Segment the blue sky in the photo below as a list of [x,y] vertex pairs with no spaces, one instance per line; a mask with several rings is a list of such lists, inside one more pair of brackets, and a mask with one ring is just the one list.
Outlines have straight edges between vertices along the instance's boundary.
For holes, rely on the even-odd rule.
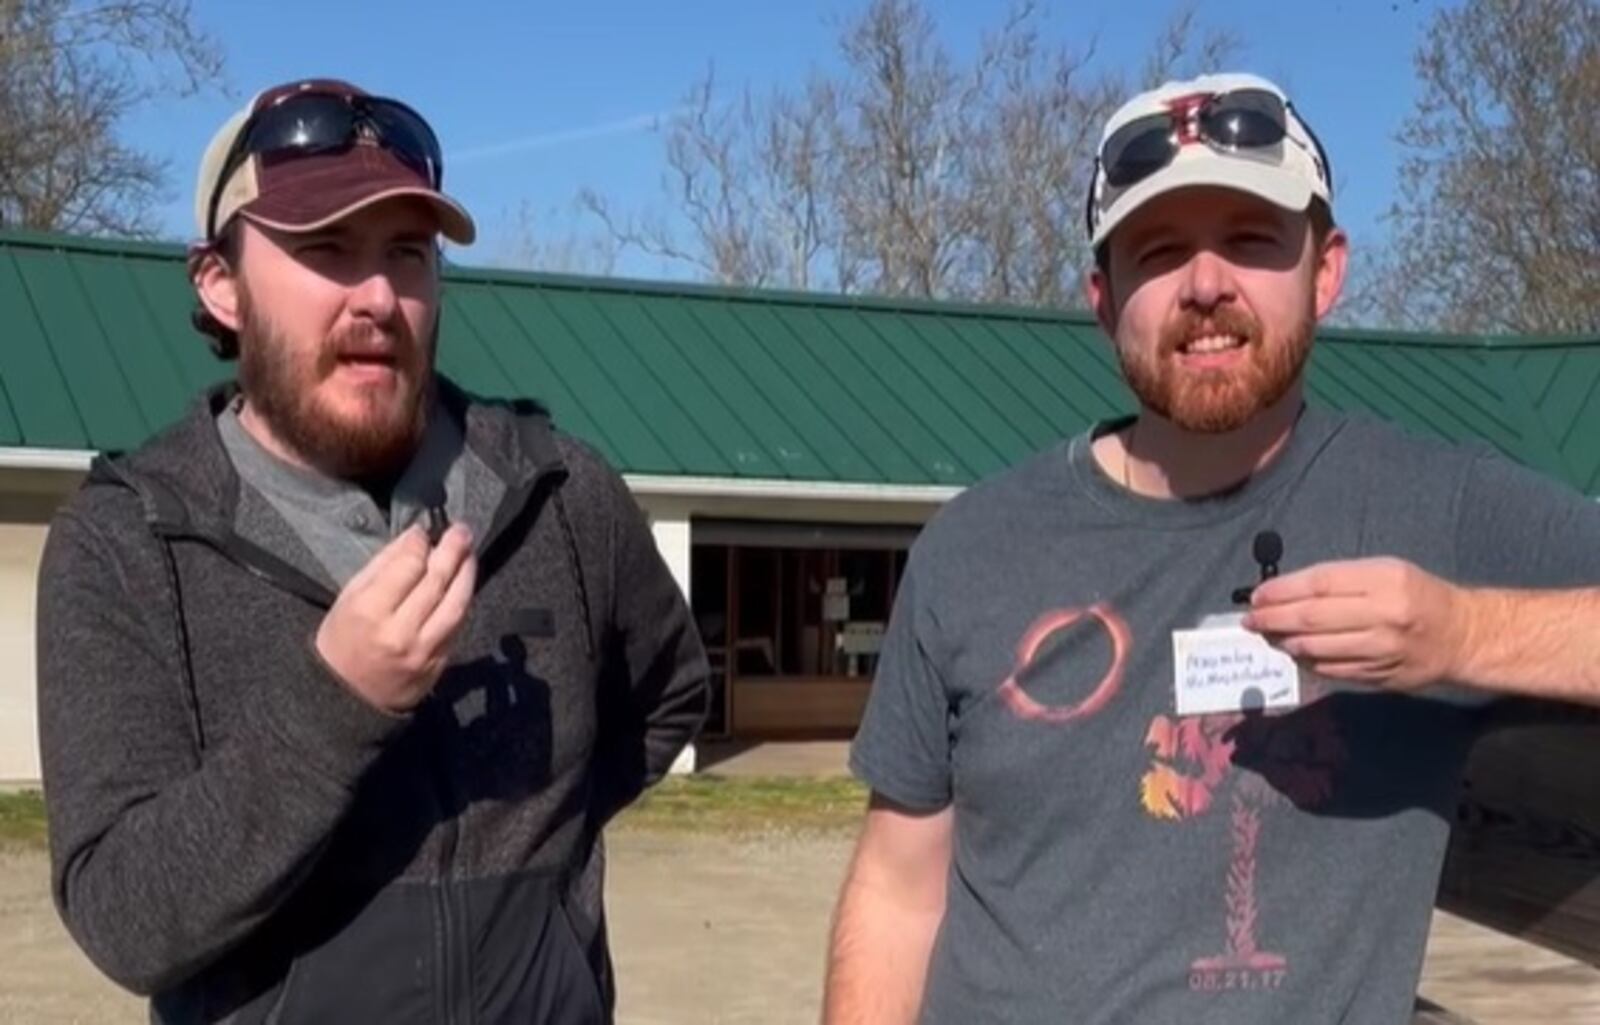
[[[427,4],[398,0],[232,2],[198,4],[197,19],[224,47],[230,93],[161,100],[138,112],[125,127],[128,141],[171,161],[171,201],[158,210],[161,233],[173,239],[193,235],[192,192],[198,156],[216,126],[264,85],[300,77],[332,75],[405,99],[431,119],[446,148],[446,187],[473,211],[481,230],[478,245],[453,255],[463,263],[495,263],[510,250],[508,227],[520,208],[564,215],[578,191],[589,186],[627,209],[661,208],[662,137],[650,127],[680,104],[687,89],[714,63],[720,83],[757,91],[802,82],[811,68],[834,66],[839,23],[861,8],[865,0],[778,3],[774,0],[611,0]],[[1202,25],[1232,31],[1244,44],[1237,65],[1269,76],[1283,85],[1330,150],[1337,176],[1336,212],[1360,243],[1377,235],[1377,218],[1393,199],[1400,153],[1393,139],[1415,98],[1412,56],[1436,4],[1417,0],[1321,0],[1311,3],[1264,0],[1202,0],[1196,5]],[[1136,67],[1174,5],[1153,0],[1055,0],[1043,23],[1050,38],[1074,44],[1095,33],[1100,62]],[[1011,0],[926,0],[949,47],[964,54],[1012,8]],[[683,274],[642,256],[623,258],[617,272],[645,276]]]

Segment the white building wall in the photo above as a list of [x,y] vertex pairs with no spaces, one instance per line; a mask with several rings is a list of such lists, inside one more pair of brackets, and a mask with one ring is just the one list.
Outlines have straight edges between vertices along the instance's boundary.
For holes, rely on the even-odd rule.
[[40,776],[37,737],[34,624],[38,571],[50,516],[61,501],[77,487],[83,476],[76,472],[0,469],[0,786],[37,783]]
[[34,602],[39,559],[46,533],[44,525],[0,523],[0,785],[33,782],[39,779],[35,693]]
[[[691,599],[691,527],[688,509],[681,503],[669,499],[641,500],[641,505],[649,518],[655,543],[672,575],[686,599]],[[673,774],[685,774],[694,772],[697,764],[695,746],[691,744],[677,758],[669,771]]]

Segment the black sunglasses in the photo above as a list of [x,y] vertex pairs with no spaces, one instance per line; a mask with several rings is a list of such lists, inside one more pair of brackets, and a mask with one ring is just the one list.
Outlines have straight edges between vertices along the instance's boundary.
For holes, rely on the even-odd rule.
[[[1103,168],[1107,186],[1123,189],[1145,179],[1170,164],[1185,143],[1194,138],[1224,152],[1266,148],[1280,144],[1288,137],[1287,124],[1292,107],[1276,94],[1267,90],[1247,88],[1229,91],[1206,98],[1195,107],[1139,117],[1120,128],[1105,141],[1097,155],[1088,198],[1087,219],[1091,238],[1094,230],[1095,181]],[[1302,118],[1298,119],[1314,149],[1312,156],[1322,180],[1331,186],[1332,167],[1319,140]]]
[[293,94],[253,114],[242,127],[224,161],[208,205],[207,238],[215,237],[215,219],[223,188],[236,169],[252,155],[267,160],[295,158],[347,150],[365,136],[426,178],[434,189],[442,188],[443,160],[438,139],[422,116],[405,104],[388,98],[310,92]]
[[1287,115],[1282,99],[1267,90],[1243,89],[1209,97],[1193,108],[1154,114],[1135,119],[1117,130],[1101,147],[1100,156],[1108,184],[1121,189],[1142,180],[1169,164],[1185,141],[1189,117],[1193,117],[1194,133],[1200,140],[1225,151],[1271,147],[1283,141],[1287,133]]

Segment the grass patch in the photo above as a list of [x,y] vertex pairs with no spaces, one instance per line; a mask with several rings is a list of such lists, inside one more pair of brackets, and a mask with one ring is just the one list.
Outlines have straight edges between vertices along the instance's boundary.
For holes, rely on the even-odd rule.
[[17,792],[0,792],[0,846],[21,846],[42,848],[46,846],[47,837],[45,811],[42,794],[37,789]]
[[[670,776],[619,816],[614,824],[617,828],[674,832],[746,835],[774,833],[855,831],[861,824],[868,789],[852,778],[725,778],[712,775]],[[37,789],[17,792],[0,792],[0,847],[45,848],[48,840],[43,796]]]
[[852,778],[725,778],[712,775],[670,776],[617,818],[615,825],[620,828],[678,832],[751,834],[774,832],[823,832],[850,831],[860,827],[866,804],[867,788]]

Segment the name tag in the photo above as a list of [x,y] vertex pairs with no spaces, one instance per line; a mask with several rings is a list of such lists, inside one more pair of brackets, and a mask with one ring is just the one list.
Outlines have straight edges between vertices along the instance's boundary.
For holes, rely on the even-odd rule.
[[1242,615],[1208,616],[1197,629],[1173,631],[1175,708],[1180,716],[1226,713],[1299,706],[1300,684],[1298,667],[1290,656],[1270,646],[1265,639],[1239,625]]

